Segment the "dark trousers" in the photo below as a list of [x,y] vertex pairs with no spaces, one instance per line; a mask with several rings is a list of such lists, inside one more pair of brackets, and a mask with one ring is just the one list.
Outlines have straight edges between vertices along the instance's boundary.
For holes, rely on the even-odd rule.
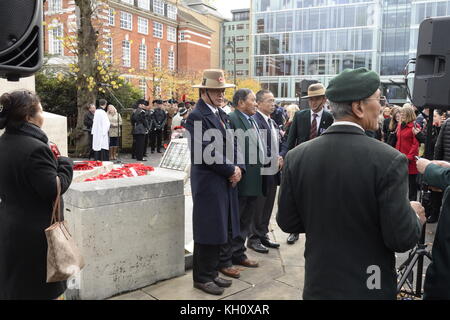
[[163,134],[162,130],[155,130],[150,132],[150,146],[152,151],[154,151],[155,149],[159,152],[162,146],[162,134]]
[[201,244],[194,242],[193,263],[193,282],[205,283],[213,281],[218,275],[219,253],[220,245],[211,245]]
[[415,174],[409,174],[408,178],[409,180],[409,200],[412,201],[417,201],[417,194],[418,188],[417,179],[417,175]]
[[94,154],[94,150],[92,149],[93,141],[93,135],[89,133],[88,132],[89,146],[89,154],[88,158],[90,159],[95,157]]
[[145,134],[138,134],[140,135],[135,135],[136,139],[135,150],[136,159],[142,162],[146,147],[145,144]]
[[237,263],[247,259],[245,252],[246,251],[245,242],[249,234],[256,206],[257,197],[239,197],[239,205],[240,227],[240,232],[239,236],[233,239],[231,231],[231,223],[229,223],[229,231],[228,242],[225,244],[220,246],[220,259],[219,268],[226,268],[231,267],[233,263]]
[[249,242],[257,241],[261,239],[266,237],[269,230],[270,219],[272,214],[272,211],[274,206],[277,188],[277,184],[275,183],[274,179],[269,179],[267,187],[267,192],[266,196],[261,196],[257,198],[256,203],[256,209],[254,215],[253,223],[251,225],[251,232],[249,238]]
[[94,151],[94,160],[97,161],[109,161],[109,150],[103,149],[100,150],[102,151]]
[[147,148],[149,145],[149,134],[146,134],[145,137],[145,143],[144,156],[147,156]]
[[430,204],[431,208],[430,212],[430,216],[437,218],[439,217],[442,204],[443,196],[443,192],[441,192],[431,191]]
[[131,135],[133,136],[133,140],[132,145],[131,155],[132,159],[135,159],[136,157],[136,136],[135,134]]

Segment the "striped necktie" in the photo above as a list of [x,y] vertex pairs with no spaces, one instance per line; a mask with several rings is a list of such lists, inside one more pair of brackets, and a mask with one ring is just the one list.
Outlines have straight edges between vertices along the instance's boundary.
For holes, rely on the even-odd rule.
[[310,136],[310,140],[316,138],[317,136],[317,120],[318,114],[314,113],[313,113],[313,120],[311,124]]

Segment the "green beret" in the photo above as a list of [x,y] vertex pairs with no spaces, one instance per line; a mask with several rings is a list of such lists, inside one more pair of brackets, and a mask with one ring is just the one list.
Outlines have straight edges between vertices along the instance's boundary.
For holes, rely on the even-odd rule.
[[380,77],[376,72],[370,71],[366,68],[360,68],[356,69],[346,69],[344,70],[330,81],[326,91],[326,95],[329,100],[335,102],[349,102],[362,100],[373,95],[380,86]]

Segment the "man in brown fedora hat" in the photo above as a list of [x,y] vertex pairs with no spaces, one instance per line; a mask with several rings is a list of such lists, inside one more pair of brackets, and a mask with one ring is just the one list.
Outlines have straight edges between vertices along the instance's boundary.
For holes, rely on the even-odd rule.
[[[292,149],[296,146],[306,141],[308,141],[322,134],[334,121],[332,115],[323,108],[327,100],[325,93],[326,90],[322,83],[314,83],[308,87],[308,95],[301,98],[304,99],[308,99],[308,103],[310,108],[309,110],[303,110],[296,112],[288,136],[288,150]],[[294,244],[298,239],[300,235],[292,233],[288,236],[287,241],[288,244]]]
[[[186,128],[190,134],[188,138],[191,152],[191,185],[193,201],[193,235],[194,241],[193,264],[193,275],[194,287],[210,294],[221,295],[224,291],[224,287],[231,287],[231,281],[218,277],[219,255],[221,245],[228,243],[228,233],[234,238],[240,234],[240,228],[238,195],[236,185],[240,181],[245,165],[237,165],[237,147],[235,139],[227,133],[226,129],[231,129],[229,116],[219,107],[223,104],[225,89],[234,87],[234,85],[225,83],[224,71],[215,69],[204,70],[202,83],[192,87],[199,88],[200,96],[195,108],[190,114],[186,122]],[[204,137],[205,131],[217,133],[212,143],[211,138]],[[205,159],[204,154],[211,154],[211,146],[213,147],[214,159]],[[231,157],[226,151],[230,144],[234,147]],[[236,277],[240,272],[236,270]]]

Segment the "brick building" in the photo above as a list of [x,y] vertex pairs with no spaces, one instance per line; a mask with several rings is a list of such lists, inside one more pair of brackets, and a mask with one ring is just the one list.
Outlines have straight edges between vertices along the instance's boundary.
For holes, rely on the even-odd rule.
[[[177,0],[109,0],[104,8],[98,11],[96,22],[99,26],[99,47],[109,53],[112,63],[129,82],[140,89],[144,97],[151,99],[158,97],[169,98],[169,94],[161,92],[154,81],[156,72],[154,67],[161,67],[165,72],[176,71],[186,72],[197,71],[211,67],[211,38],[217,31],[220,35],[220,30],[214,30],[206,26],[192,15],[199,14]],[[76,36],[78,19],[77,9],[73,0],[47,0],[44,5],[44,18],[46,23],[45,34],[45,52],[51,54],[49,64],[58,65],[66,65],[74,61],[74,54],[63,45],[62,36]]]

